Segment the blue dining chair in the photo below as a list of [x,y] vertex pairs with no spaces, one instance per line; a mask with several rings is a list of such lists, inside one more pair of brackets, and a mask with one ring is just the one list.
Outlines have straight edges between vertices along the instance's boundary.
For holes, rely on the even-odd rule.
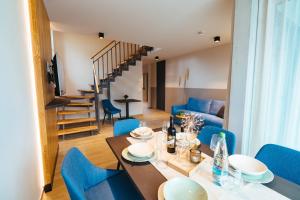
[[116,136],[117,136],[130,133],[133,130],[139,127],[140,121],[136,119],[125,119],[123,120],[119,120],[115,122],[113,132],[115,137]]
[[71,200],[91,200],[106,199],[123,200],[142,199],[135,187],[132,183],[127,174],[126,171],[111,170],[99,168],[95,166],[76,148],[71,148],[73,149],[69,150],[63,161],[61,171],[62,176],[67,187]]
[[104,124],[105,119],[106,115],[108,115],[110,120],[114,123],[113,115],[119,113],[120,119],[121,117],[121,110],[113,106],[110,100],[108,99],[104,99],[100,102],[102,102],[102,106],[104,111],[104,116],[102,124]]
[[235,150],[236,141],[236,137],[235,134],[227,130],[223,129],[219,127],[211,126],[204,126],[201,130],[199,134],[198,133],[198,138],[201,142],[201,143],[205,144],[209,146],[212,138],[212,135],[217,134],[221,133],[219,132],[224,132],[228,151],[229,156],[230,155],[234,154]]
[[300,185],[300,151],[298,151],[285,147],[274,144],[266,144],[259,150],[255,157],[257,159],[264,163],[274,174],[278,176],[288,180],[299,185]]

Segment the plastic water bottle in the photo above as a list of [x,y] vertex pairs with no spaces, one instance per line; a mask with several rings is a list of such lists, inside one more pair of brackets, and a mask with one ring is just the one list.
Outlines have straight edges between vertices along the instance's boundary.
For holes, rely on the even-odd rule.
[[214,153],[213,165],[212,172],[214,181],[217,185],[221,185],[221,180],[223,177],[228,175],[228,154],[225,136],[225,133],[221,132],[219,136],[219,139],[216,146]]

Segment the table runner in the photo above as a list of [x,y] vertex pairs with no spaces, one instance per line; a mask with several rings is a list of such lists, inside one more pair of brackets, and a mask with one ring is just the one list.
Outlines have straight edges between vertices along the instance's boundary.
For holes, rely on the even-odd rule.
[[[211,163],[212,158],[204,155],[205,159],[190,172],[189,177],[193,180],[197,182],[207,191],[209,200],[235,200],[239,199],[252,200],[264,199],[279,200],[284,200],[288,199],[288,198],[273,190],[261,184],[255,184],[249,183],[245,185],[239,190],[231,191],[226,190],[218,186],[213,183],[211,167]],[[177,177],[187,177],[170,167],[165,164],[163,166],[156,161],[149,161],[167,180]],[[169,154],[165,149],[162,153],[162,160],[167,161],[171,159],[176,157],[176,155]],[[127,140],[132,144],[134,144],[143,141],[131,137],[127,137]],[[155,135],[152,139],[145,141],[149,144],[155,147],[155,143],[157,134],[153,134]]]

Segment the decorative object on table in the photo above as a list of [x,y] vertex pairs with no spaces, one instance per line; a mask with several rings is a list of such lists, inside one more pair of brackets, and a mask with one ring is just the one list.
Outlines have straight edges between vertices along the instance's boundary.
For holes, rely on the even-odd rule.
[[259,151],[256,155],[255,158],[259,160],[265,164],[276,176],[279,176],[296,184],[300,185],[300,151],[299,151],[278,145],[274,144],[265,144]]
[[214,152],[213,164],[212,169],[213,180],[215,184],[220,185],[221,185],[221,180],[224,176],[228,176],[228,155],[226,142],[225,133],[221,132],[220,134],[220,138],[218,141],[216,148]]
[[173,119],[172,115],[171,117],[170,115],[170,125],[168,129],[167,142],[167,152],[170,153],[175,153],[176,149],[175,151],[176,145],[176,130],[174,126]]
[[212,137],[214,134],[218,134],[221,132],[225,133],[226,137],[226,141],[228,153],[230,155],[234,154],[235,150],[236,142],[236,137],[234,133],[224,129],[218,127],[212,126],[204,126],[201,130],[197,137],[199,137],[198,138],[202,144],[210,145],[211,143]]
[[61,173],[68,190],[71,199],[103,199],[105,196],[105,199],[142,199],[136,188],[129,179],[128,174],[124,171],[112,170],[104,169],[94,166],[77,148],[73,148],[68,151],[65,157],[62,164]]
[[115,122],[113,130],[114,136],[118,136],[120,135],[127,134],[132,131],[139,127],[140,121],[141,120],[135,119],[125,119],[123,120],[119,120]]
[[123,99],[128,99],[128,95],[125,94],[123,97],[125,98]]
[[185,130],[190,133],[194,132],[198,133],[201,129],[204,124],[204,120],[202,116],[198,114],[188,113],[182,113],[180,116],[182,120],[181,122],[181,126],[184,127]]
[[[204,125],[210,125],[220,127],[222,127],[224,119],[217,116],[220,115],[220,117],[222,113],[219,113],[219,112],[225,104],[224,105],[224,101],[209,99],[201,99],[193,97],[190,97],[187,102],[186,104],[178,105],[173,105],[171,108],[171,113],[174,117],[175,116],[180,112],[188,112],[196,114],[201,114],[204,119]],[[175,124],[176,124],[180,125],[180,120],[175,118]],[[224,108],[223,111],[224,113]]]
[[191,162],[196,164],[201,162],[201,153],[200,149],[196,148],[192,148],[191,150],[190,148],[190,160]]
[[104,111],[104,116],[102,124],[104,124],[105,119],[106,115],[108,115],[110,120],[111,120],[114,125],[114,120],[113,116],[114,114],[118,114],[118,112],[121,119],[121,110],[113,106],[110,100],[108,99],[104,99],[100,102],[102,102],[102,106]]
[[168,200],[168,199],[173,200],[206,200],[208,199],[208,195],[206,191],[200,184],[189,178],[185,178],[182,177],[178,178],[174,178],[167,181],[164,186],[163,189],[164,198]]

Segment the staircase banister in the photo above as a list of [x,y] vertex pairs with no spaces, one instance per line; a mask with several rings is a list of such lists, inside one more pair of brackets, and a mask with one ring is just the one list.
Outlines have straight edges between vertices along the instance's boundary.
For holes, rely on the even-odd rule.
[[98,54],[102,52],[113,43],[117,42],[114,40],[112,41],[99,51],[90,58],[90,59],[94,59]]

